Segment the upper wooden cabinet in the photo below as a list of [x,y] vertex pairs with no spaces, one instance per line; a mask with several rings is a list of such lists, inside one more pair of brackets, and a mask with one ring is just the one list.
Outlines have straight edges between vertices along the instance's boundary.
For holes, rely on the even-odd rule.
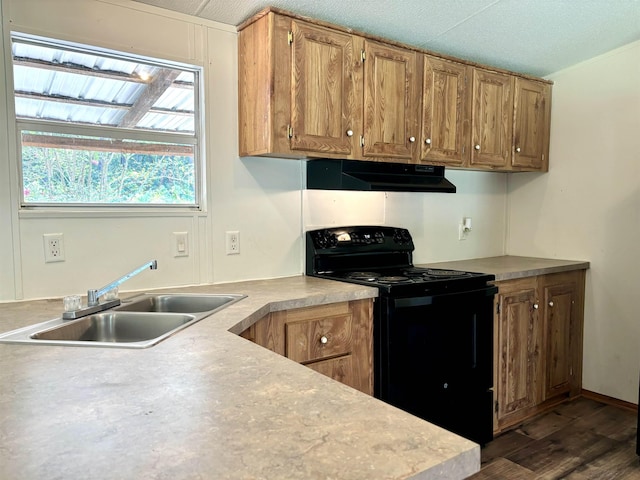
[[363,153],[364,157],[382,157],[397,160],[411,160],[414,155],[414,146],[418,137],[418,110],[416,72],[416,52],[365,40],[364,91],[365,95]]
[[353,82],[354,38],[350,35],[310,25],[297,21],[291,21],[292,39],[291,110],[291,150],[335,153],[350,156],[354,148],[354,136],[348,133],[360,122],[358,115],[360,110],[361,100],[356,98],[360,91]]
[[512,166],[514,170],[523,170],[548,171],[548,162],[550,126],[551,88],[549,84],[516,77],[515,82],[514,107],[514,122]]
[[348,34],[321,27],[270,12],[244,28],[239,34],[239,137],[240,155],[269,155],[289,157],[324,156],[352,157],[358,135],[361,135],[362,90],[361,39]]
[[470,166],[483,167],[505,171],[547,171],[550,128],[550,114],[551,90],[549,84],[541,82],[475,68],[473,74],[472,139]]
[[420,160],[425,163],[435,163],[453,166],[463,166],[468,165],[469,157],[469,134],[470,104],[471,96],[466,84],[473,68],[466,65],[430,56],[425,54],[423,66],[423,81],[422,128]]
[[513,96],[513,77],[505,74],[491,72],[476,68],[473,72],[472,129],[472,143],[473,147],[470,160],[471,166],[480,166],[506,168],[510,163],[512,140]]
[[436,164],[460,168],[505,171],[547,171],[551,88],[549,83],[436,55],[376,38],[272,8],[265,10],[239,27],[239,148],[241,156],[260,155],[288,158],[334,158]]

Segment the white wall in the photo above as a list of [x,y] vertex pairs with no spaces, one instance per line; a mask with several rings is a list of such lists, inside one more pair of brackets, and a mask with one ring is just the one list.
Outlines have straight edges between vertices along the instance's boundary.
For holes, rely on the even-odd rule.
[[584,347],[583,388],[634,403],[638,402],[638,376],[640,365],[640,318],[636,301],[640,292],[640,93],[640,42],[636,42],[550,76],[554,80],[549,175],[513,174],[509,180],[509,201],[507,250],[511,254],[587,260],[592,263],[587,278]]
[[[501,255],[505,253],[506,174],[452,170],[447,170],[446,176],[457,188],[456,194],[399,192],[382,193],[378,192],[305,191],[305,229],[311,229],[329,226],[356,225],[384,225],[408,228],[415,242],[414,264],[437,261],[454,260]],[[458,226],[464,217],[472,217],[472,231],[466,240],[458,241]]]

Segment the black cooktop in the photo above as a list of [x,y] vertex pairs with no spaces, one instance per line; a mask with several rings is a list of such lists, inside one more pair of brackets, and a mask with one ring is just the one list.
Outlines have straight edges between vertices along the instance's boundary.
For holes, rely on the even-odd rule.
[[413,241],[409,231],[403,228],[374,226],[354,226],[329,228],[307,232],[306,256],[307,260],[306,271],[307,275],[377,287],[385,294],[406,296],[481,288],[487,281],[494,280],[494,276],[489,274],[442,269],[417,267],[412,264]]
[[493,280],[494,276],[480,273],[450,270],[416,267],[412,266],[407,268],[397,269],[381,269],[374,271],[325,272],[313,274],[313,276],[376,287],[386,294],[407,295],[418,295],[451,291],[467,290],[476,286],[480,288],[488,281]]

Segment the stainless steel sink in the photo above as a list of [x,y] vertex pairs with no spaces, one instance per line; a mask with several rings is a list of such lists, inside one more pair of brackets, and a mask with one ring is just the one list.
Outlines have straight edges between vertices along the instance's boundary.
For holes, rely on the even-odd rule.
[[154,340],[178,329],[197,318],[193,315],[173,313],[154,314],[112,311],[107,312],[95,314],[72,321],[32,334],[31,339],[39,340],[70,341],[124,343],[133,343]]
[[141,312],[163,312],[186,313],[198,313],[215,310],[230,303],[238,300],[238,295],[214,295],[186,294],[144,294],[146,295],[136,297],[123,301],[122,305],[116,308],[120,311]]
[[119,307],[72,320],[65,320],[58,318],[42,323],[0,334],[0,343],[27,343],[39,345],[88,346],[95,347],[146,348],[154,345],[183,329],[246,297],[245,295],[227,294],[223,295],[175,294],[144,294],[124,300]]

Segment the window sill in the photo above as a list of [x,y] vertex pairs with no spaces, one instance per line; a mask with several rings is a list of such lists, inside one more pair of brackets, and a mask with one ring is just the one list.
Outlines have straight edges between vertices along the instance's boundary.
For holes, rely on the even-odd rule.
[[156,207],[141,208],[133,207],[129,208],[107,207],[103,208],[91,207],[80,208],[68,207],[40,207],[24,208],[18,209],[18,217],[22,219],[47,218],[128,218],[142,217],[144,218],[153,217],[207,217],[207,211],[197,208],[173,207],[154,208]]

